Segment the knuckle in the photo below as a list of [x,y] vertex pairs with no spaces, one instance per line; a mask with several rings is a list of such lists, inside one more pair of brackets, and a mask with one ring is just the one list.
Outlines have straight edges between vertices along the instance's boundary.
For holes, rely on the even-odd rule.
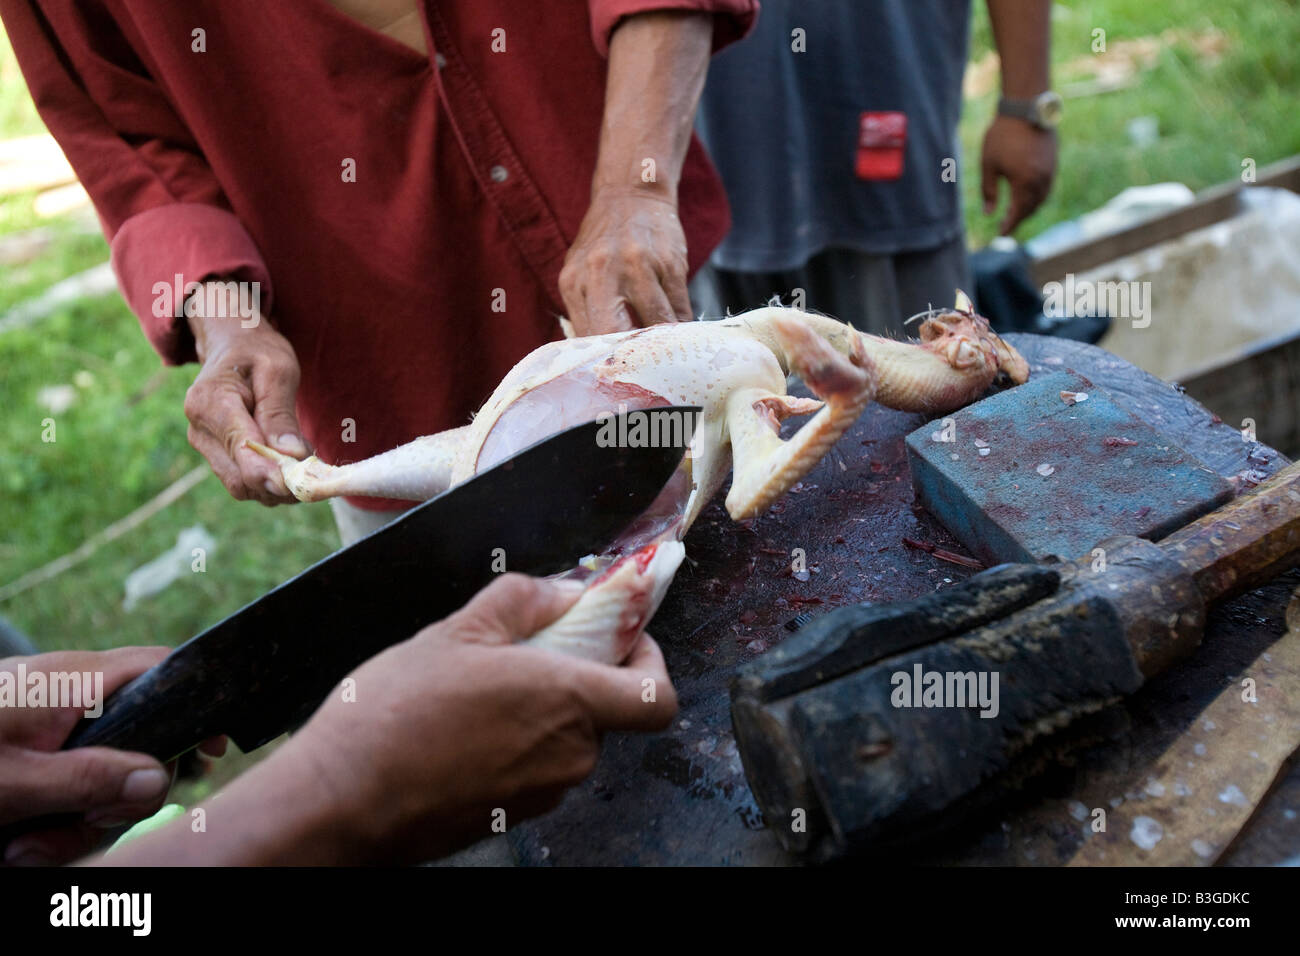
[[187,412],[191,407],[194,413],[190,418],[197,424],[209,425],[214,421],[221,421],[233,397],[229,392],[223,390],[205,389],[191,400],[187,399]]
[[221,444],[232,460],[242,444],[243,431],[239,426],[238,422],[227,420],[221,429]]
[[533,578],[518,572],[507,572],[498,579],[495,586],[501,593],[502,598],[512,603],[532,601],[539,595],[539,582]]
[[287,364],[282,357],[275,355],[267,355],[259,360],[258,364],[260,367],[259,371],[267,378],[274,380],[285,376],[289,370]]
[[590,745],[581,747],[574,755],[570,766],[568,775],[571,785],[575,785],[585,780],[595,770],[599,757],[599,749],[593,740]]
[[516,589],[522,586],[526,586],[531,583],[533,579],[526,575],[519,572],[509,571],[504,573],[498,578],[499,584],[498,586],[503,588]]
[[590,716],[590,707],[581,670],[572,666],[563,666],[571,662],[556,654],[556,659],[551,665],[547,683],[554,694],[554,706],[558,712],[581,717],[585,722]]
[[552,684],[558,697],[558,708],[569,715],[569,721],[575,725],[575,736],[588,740],[594,745],[597,740],[597,701],[608,688],[602,682],[607,678],[593,678],[582,668],[573,666],[561,657],[552,677]]
[[215,397],[211,405],[212,409],[217,413],[217,421],[225,428],[234,428],[240,419],[247,418],[249,409],[252,405],[254,396],[251,390],[241,390],[235,391],[227,391]]
[[538,598],[538,582],[534,579],[516,572],[508,572],[499,576],[483,593],[484,603],[479,609],[485,617],[494,619],[499,610],[505,608],[515,608],[528,605]]
[[204,383],[196,382],[187,389],[183,404],[183,410],[187,419],[194,421],[203,415],[211,395]]
[[295,379],[298,373],[297,361],[288,356],[278,353],[274,353],[266,356],[262,361],[264,372],[270,379],[277,381],[289,381]]
[[602,311],[603,318],[608,322],[607,330],[614,330],[628,325],[633,321],[630,312],[628,299],[621,295],[612,299]]
[[95,759],[82,759],[75,763],[66,783],[68,796],[83,806],[89,806],[95,804],[108,781],[109,771],[102,761]]

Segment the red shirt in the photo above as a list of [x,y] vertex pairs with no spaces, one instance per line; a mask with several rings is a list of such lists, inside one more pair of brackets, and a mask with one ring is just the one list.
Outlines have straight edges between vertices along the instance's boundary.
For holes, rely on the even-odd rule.
[[[715,11],[715,48],[744,34],[758,9],[755,0],[463,0],[421,0],[429,57],[360,23],[320,0],[2,0],[0,12],[39,111],[90,194],[108,236],[122,293],[166,363],[193,361],[193,343],[184,319],[154,316],[155,284],[225,275],[260,283],[262,309],[295,347],[302,371],[297,410],[307,438],[328,463],[360,460],[421,435],[463,425],[520,357],[559,334],[558,272],[587,208],[602,115],[609,34],[623,17],[655,8]],[[692,271],[701,264],[729,227],[725,194],[699,142],[691,142],[678,192]],[[355,442],[344,443],[344,420],[355,421]],[[497,29],[504,29],[506,52],[492,52]],[[196,52],[195,29],[203,29],[206,52]],[[344,181],[346,160],[355,162],[355,182]],[[392,507],[388,501],[357,499],[363,507]]]

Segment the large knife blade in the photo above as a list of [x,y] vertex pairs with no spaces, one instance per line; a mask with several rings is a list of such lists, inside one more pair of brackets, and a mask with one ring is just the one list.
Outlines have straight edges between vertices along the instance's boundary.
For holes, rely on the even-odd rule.
[[[247,753],[304,721],[346,674],[368,658],[459,608],[505,569],[539,576],[559,572],[601,549],[651,504],[680,463],[700,408],[675,406],[631,412],[571,428],[538,442],[479,475],[418,506],[388,526],[331,555],[176,649],[162,662],[113,694],[99,719],[83,719],[64,747],[105,746],[144,752],[166,762],[216,735],[226,734]],[[652,436],[642,447],[619,447],[606,439],[637,434]],[[650,416],[639,434],[617,418],[637,415]]]

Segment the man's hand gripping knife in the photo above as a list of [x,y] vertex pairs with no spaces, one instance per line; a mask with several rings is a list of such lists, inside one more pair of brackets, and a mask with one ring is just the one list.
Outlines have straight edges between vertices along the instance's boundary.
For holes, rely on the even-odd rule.
[[192,833],[186,817],[121,847],[108,859],[113,865],[410,863],[439,857],[492,834],[502,813],[507,826],[554,807],[566,789],[585,779],[596,763],[601,734],[607,731],[655,731],[666,727],[676,713],[676,699],[658,645],[643,633],[621,668],[579,659],[523,643],[566,614],[583,588],[510,574],[494,582],[458,612],[371,659],[351,674],[347,693],[341,686],[295,736],[206,805],[206,833]]
[[[76,814],[81,819],[73,825],[23,834],[1,848],[5,865],[50,865],[70,862],[90,852],[103,841],[106,830],[152,816],[161,806],[171,782],[171,771],[149,755],[96,747],[59,750],[82,717],[102,707],[104,698],[165,658],[167,647],[130,647],[101,652],[67,651],[0,660],[0,671],[16,694],[27,694],[35,684],[34,675],[43,674],[44,694],[20,707],[15,699],[0,708],[0,826],[50,814]],[[52,694],[75,674],[81,700],[59,707]],[[218,757],[225,749],[224,738],[204,743],[202,752]]]

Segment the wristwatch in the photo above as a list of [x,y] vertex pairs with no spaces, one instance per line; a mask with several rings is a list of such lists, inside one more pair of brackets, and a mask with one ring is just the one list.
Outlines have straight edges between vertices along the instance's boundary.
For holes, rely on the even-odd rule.
[[1014,99],[1003,97],[998,102],[998,114],[1025,120],[1041,130],[1051,130],[1056,128],[1062,119],[1063,101],[1058,93],[1048,90],[1032,99]]

